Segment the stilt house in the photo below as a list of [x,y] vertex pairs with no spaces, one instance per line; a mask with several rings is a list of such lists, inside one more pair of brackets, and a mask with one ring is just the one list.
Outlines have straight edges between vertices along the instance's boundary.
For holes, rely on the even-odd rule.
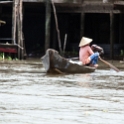
[[[19,59],[23,59],[26,54],[29,56],[36,56],[44,53],[47,48],[53,48],[57,50],[63,49],[65,36],[67,36],[66,47],[66,51],[73,51],[78,52],[79,48],[78,45],[82,36],[89,37],[93,39],[93,43],[97,44],[104,48],[105,56],[113,59],[119,56],[121,50],[124,50],[124,41],[123,37],[124,31],[124,0],[1,0],[0,3],[0,52],[9,52],[16,53]],[[60,35],[59,39],[61,39],[58,43],[58,35],[56,22],[58,22],[58,27]],[[55,14],[54,8],[56,11],[57,20],[56,21]],[[11,49],[8,48],[8,44],[9,46]]]

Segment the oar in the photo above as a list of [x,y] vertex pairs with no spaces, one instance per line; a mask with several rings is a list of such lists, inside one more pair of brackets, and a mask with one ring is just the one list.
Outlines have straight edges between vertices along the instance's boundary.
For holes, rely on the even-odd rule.
[[119,72],[119,69],[115,67],[115,66],[104,60],[99,56],[100,61],[101,61],[107,65],[111,68],[115,70],[117,72]]

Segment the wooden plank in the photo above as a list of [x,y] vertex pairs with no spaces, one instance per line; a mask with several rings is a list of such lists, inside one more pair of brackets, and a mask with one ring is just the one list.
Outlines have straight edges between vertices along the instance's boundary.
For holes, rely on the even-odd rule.
[[68,12],[69,13],[81,13],[83,11],[86,13],[110,13],[111,10],[113,10],[115,11],[112,12],[114,13],[120,13],[120,11],[119,10],[114,10],[114,9],[114,8],[113,4],[98,4],[100,3],[92,4],[69,4],[61,3],[63,4],[55,3],[56,8],[57,12],[62,13]]
[[44,2],[44,4],[46,0],[23,0],[23,2]]
[[124,6],[124,1],[118,1],[114,2],[114,5],[119,6]]
[[[54,3],[82,3],[82,0],[53,0]],[[45,2],[47,0],[23,0],[23,2]]]
[[53,0],[54,3],[81,3],[83,1],[81,0]]
[[13,1],[0,1],[0,4],[4,4],[13,3]]
[[12,41],[14,39],[10,38],[0,38],[0,40],[4,40],[7,41],[8,40]]
[[[110,13],[112,11],[108,10],[86,10],[85,13]],[[113,10],[113,13],[117,13],[115,14],[120,13],[122,12],[119,10]]]
[[84,4],[84,9],[85,11],[89,10],[93,10],[91,11],[96,10],[100,10],[105,11],[105,10],[109,11],[113,10],[114,7],[113,4]]

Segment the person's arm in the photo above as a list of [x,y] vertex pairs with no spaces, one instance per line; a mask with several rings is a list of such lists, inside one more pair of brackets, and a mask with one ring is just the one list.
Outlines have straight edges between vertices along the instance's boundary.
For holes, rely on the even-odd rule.
[[103,48],[97,45],[93,44],[91,47],[91,49],[95,52],[99,52],[99,54],[104,54],[104,52]]
[[94,54],[94,52],[89,45],[88,51],[90,55]]

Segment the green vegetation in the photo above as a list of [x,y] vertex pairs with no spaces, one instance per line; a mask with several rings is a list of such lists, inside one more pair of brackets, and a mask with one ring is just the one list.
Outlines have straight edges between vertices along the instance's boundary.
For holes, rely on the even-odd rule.
[[0,60],[3,60],[4,58],[4,53],[0,53]]
[[[9,61],[13,60],[10,54],[9,56],[7,53],[7,56],[4,52],[0,52],[0,61],[3,60],[9,60]],[[13,59],[16,60],[17,60],[17,58]]]

